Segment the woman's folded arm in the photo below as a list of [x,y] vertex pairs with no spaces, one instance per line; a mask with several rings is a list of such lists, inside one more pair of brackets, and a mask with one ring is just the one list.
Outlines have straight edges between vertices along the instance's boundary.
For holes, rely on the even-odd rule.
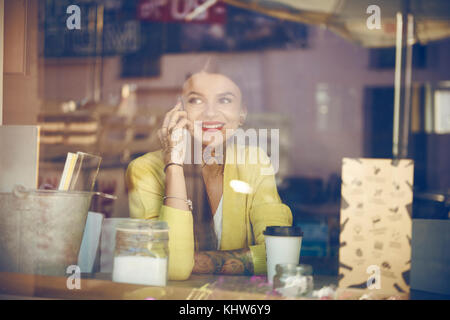
[[195,263],[193,273],[200,273],[236,275],[254,275],[254,270],[252,256],[251,252],[249,248],[242,248],[244,249],[216,251],[203,251],[195,253]]
[[130,217],[140,219],[157,219],[167,222],[169,227],[169,270],[168,272],[169,280],[184,280],[188,279],[192,271],[194,263],[194,247],[193,220],[191,212],[170,207],[162,204],[162,196],[164,191],[163,184],[164,179],[157,167],[159,163],[146,159],[138,159],[130,163],[126,174],[126,178],[129,196]]
[[159,219],[168,223],[169,229],[169,280],[185,280],[189,278],[194,266],[194,245],[193,222],[192,212],[181,210],[162,205],[161,211]]

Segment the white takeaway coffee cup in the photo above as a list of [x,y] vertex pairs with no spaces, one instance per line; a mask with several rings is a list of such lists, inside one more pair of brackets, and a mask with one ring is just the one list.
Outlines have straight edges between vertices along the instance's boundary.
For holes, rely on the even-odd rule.
[[283,264],[288,263],[297,265],[299,262],[302,238],[303,237],[303,233],[300,227],[296,226],[292,227],[288,226],[268,226],[263,233],[265,237],[266,254],[267,262],[267,276],[268,282],[272,283],[275,272],[275,268],[277,264]]

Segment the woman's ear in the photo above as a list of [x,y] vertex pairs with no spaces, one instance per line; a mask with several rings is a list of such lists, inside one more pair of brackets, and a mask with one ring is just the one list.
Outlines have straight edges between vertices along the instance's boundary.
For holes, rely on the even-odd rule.
[[247,115],[247,107],[244,105],[242,105],[242,108],[240,114],[239,125],[242,126],[245,122]]

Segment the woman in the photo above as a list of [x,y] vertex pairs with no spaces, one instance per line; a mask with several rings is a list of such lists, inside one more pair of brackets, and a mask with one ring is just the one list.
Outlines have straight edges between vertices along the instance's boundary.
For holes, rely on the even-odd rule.
[[[229,137],[243,124],[247,113],[243,103],[240,89],[230,78],[220,74],[200,72],[188,78],[183,86],[181,101],[166,114],[161,128],[158,133],[163,149],[158,151],[149,153],[131,162],[127,171],[127,183],[129,194],[130,217],[147,219],[158,218],[169,224],[169,280],[184,280],[192,273],[253,274],[266,273],[266,258],[263,232],[268,225],[292,225],[292,215],[290,209],[280,201],[273,174],[261,174],[261,169],[271,167],[267,155],[260,154],[265,160],[253,164],[249,159],[250,153],[261,149],[249,146],[242,148],[232,147],[225,142],[230,141]],[[187,129],[194,140],[202,146],[202,154],[211,154],[210,158],[203,156],[200,163],[191,165],[201,171],[209,206],[201,218],[195,208],[191,211],[185,179],[185,171],[187,165],[183,163],[187,146],[182,137],[178,134],[183,128]],[[215,154],[220,146],[226,147],[223,160]]]

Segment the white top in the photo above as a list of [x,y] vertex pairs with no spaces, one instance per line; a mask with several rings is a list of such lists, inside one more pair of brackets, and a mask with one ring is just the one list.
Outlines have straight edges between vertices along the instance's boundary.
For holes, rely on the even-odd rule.
[[215,214],[213,218],[214,218],[214,227],[215,231],[218,241],[218,245],[217,249],[220,250],[221,239],[222,227],[222,217],[223,207],[222,203],[223,199],[223,194],[222,196],[218,206]]

